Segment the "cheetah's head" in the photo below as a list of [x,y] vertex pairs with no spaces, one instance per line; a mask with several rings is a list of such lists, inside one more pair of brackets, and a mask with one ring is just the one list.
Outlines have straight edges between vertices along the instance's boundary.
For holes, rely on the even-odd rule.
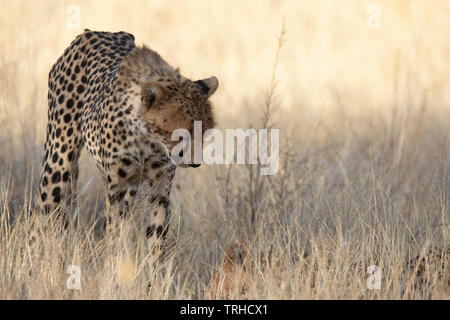
[[[215,123],[212,107],[209,97],[215,92],[218,87],[218,81],[216,77],[212,77],[196,81],[192,81],[183,77],[176,71],[174,76],[158,77],[142,84],[141,89],[141,96],[144,107],[144,117],[153,129],[161,138],[162,142],[165,146],[171,159],[181,167],[198,167],[201,163],[194,163],[194,122],[201,121],[203,132],[214,127]],[[184,129],[184,132],[189,132],[189,136],[182,139],[183,144],[180,149],[180,141],[172,141],[172,133],[178,129]],[[175,151],[177,156],[177,161],[171,156]],[[203,143],[203,136],[201,140]]]

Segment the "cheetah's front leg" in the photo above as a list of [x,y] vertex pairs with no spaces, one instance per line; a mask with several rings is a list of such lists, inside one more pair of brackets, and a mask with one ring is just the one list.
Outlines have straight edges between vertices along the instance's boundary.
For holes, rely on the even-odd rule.
[[136,172],[119,164],[113,163],[109,167],[107,172],[106,224],[106,230],[107,234],[111,234],[116,231],[121,217],[126,217],[136,201],[136,195],[139,186],[144,180],[148,181],[150,188],[150,193],[149,204],[145,210],[144,227],[145,233],[149,246],[152,250],[156,259],[160,255],[162,242],[165,238],[168,230],[168,226],[170,218],[170,211],[169,200],[172,182],[175,175],[175,171],[176,167],[173,165],[160,167],[154,164],[149,164],[144,171],[144,175],[137,179],[133,179]]
[[145,233],[149,243],[149,247],[153,249],[154,253],[158,256],[161,252],[162,242],[157,241],[164,241],[169,228],[170,214],[170,205],[169,200],[171,189],[173,179],[175,175],[175,166],[168,166],[170,167],[152,170],[152,173],[149,178],[149,182],[151,189],[150,206],[151,210],[147,214],[145,221]]
[[129,165],[131,162],[127,159],[123,159],[119,162],[111,161],[105,169],[106,175],[105,175],[107,187],[107,191],[105,209],[105,226],[107,234],[111,234],[116,231],[122,218],[124,218],[128,216],[135,203],[135,200],[139,185],[141,181],[138,176],[134,167]]
[[105,213],[106,217],[105,222],[106,231],[109,235],[118,227],[119,223],[122,219],[127,218],[132,210],[135,204],[137,191],[138,191],[139,185],[138,183],[131,183],[126,185],[119,188],[119,187],[113,184],[108,184],[108,193],[106,201],[106,208]]

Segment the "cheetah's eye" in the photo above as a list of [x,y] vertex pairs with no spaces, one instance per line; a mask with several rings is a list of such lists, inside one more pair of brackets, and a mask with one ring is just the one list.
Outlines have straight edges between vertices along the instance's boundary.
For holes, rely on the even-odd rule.
[[144,103],[147,109],[151,107],[157,103],[155,102],[161,101],[165,96],[164,89],[158,84],[154,82],[150,82],[143,84],[141,88],[141,99]]

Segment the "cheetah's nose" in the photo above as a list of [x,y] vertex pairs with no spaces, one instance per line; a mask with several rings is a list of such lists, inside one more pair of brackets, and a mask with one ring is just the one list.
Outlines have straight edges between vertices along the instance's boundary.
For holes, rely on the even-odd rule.
[[189,167],[196,168],[200,166],[202,164],[189,164]]

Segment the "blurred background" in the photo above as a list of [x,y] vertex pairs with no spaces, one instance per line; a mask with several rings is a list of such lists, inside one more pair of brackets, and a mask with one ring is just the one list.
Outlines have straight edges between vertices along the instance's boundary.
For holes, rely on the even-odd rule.
[[[2,82],[2,101],[3,119],[13,117],[7,110],[31,112],[30,106],[37,110],[36,121],[40,126],[45,118],[46,100],[46,81],[50,67],[70,42],[85,28],[102,31],[127,31],[135,35],[137,44],[145,44],[157,51],[173,65],[178,66],[186,76],[194,79],[214,74],[221,80],[220,88],[214,99],[219,117],[234,116],[245,117],[245,104],[262,101],[262,94],[270,83],[279,33],[285,20],[285,42],[276,71],[283,106],[294,115],[304,110],[318,114],[338,112],[353,116],[375,113],[382,117],[389,116],[393,108],[407,104],[409,109],[420,108],[424,103],[441,117],[447,112],[449,95],[447,74],[449,65],[448,22],[449,1],[435,1],[431,4],[423,0],[378,0],[366,1],[346,0],[338,1],[320,0],[313,3],[306,1],[161,1],[157,0],[128,3],[124,1],[1,1],[1,51],[2,77],[11,80]],[[366,12],[370,5],[378,5],[380,12],[379,29],[369,29],[371,15]],[[11,99],[11,95],[17,95],[19,100],[14,108],[7,106],[7,98]],[[19,94],[34,88],[36,92],[27,95]],[[309,114],[303,117],[307,122]]]

